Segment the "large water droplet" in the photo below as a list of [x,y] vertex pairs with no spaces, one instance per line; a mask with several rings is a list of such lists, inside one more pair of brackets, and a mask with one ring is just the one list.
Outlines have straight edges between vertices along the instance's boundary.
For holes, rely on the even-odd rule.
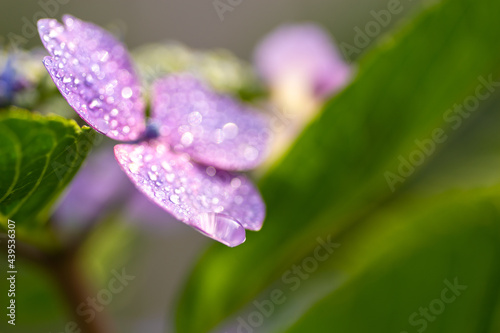
[[230,247],[233,247],[241,244],[246,240],[245,230],[239,222],[229,216],[216,213],[201,213],[189,222],[189,224],[203,234],[216,240]]

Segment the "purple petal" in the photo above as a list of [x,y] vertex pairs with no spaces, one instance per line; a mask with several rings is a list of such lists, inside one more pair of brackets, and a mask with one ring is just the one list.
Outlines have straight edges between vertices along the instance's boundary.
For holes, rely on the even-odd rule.
[[230,246],[235,246],[243,242],[245,238],[244,228],[257,231],[261,228],[265,213],[265,206],[259,193],[253,185],[245,176],[204,166],[191,162],[187,154],[180,154],[170,151],[168,145],[155,141],[151,141],[138,144],[121,144],[115,146],[115,155],[122,168],[140,191],[144,193],[147,197],[170,213],[178,219],[194,227],[210,237]]
[[188,153],[195,161],[208,165],[227,170],[240,170],[251,169],[260,163],[266,155],[269,138],[269,131],[265,116],[249,108],[244,106],[227,96],[218,95],[210,90],[198,80],[188,75],[168,76],[156,82],[153,87],[152,98],[152,119],[160,124],[160,135],[166,138],[175,151]]
[[84,120],[95,129],[113,139],[122,140],[136,140],[143,133],[145,126],[144,103],[140,95],[140,86],[139,81],[126,48],[109,33],[96,25],[82,21],[70,16],[63,16],[64,26],[53,19],[43,19],[38,21],[38,30],[44,45],[52,56],[45,58],[43,62],[54,82],[67,101]]
[[264,38],[256,48],[255,57],[255,64],[259,73],[269,85],[274,86],[284,79],[291,77],[305,81],[315,95],[321,98],[326,97],[345,85],[351,75],[351,68],[345,63],[337,49],[326,32],[321,28],[313,24],[304,24],[300,25],[285,25],[277,29]]

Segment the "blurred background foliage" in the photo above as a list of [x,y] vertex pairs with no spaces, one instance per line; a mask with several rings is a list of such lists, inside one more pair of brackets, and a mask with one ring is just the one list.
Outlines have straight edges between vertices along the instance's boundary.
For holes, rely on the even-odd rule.
[[[233,249],[209,241],[173,219],[155,213],[149,205],[133,211],[128,198],[119,198],[99,218],[99,224],[79,253],[82,274],[88,277],[96,290],[105,286],[114,271],[124,268],[137,278],[105,308],[119,332],[445,332],[498,332],[500,328],[499,284],[500,234],[499,116],[500,96],[493,82],[489,96],[470,113],[446,113],[475,95],[483,80],[500,80],[500,28],[496,27],[500,3],[494,0],[447,0],[422,2],[402,2],[403,12],[392,18],[391,23],[358,54],[351,54],[357,73],[351,84],[326,104],[284,157],[257,179],[269,211],[263,230],[248,235],[246,243]],[[227,51],[218,50],[204,54],[191,48],[224,48],[249,61],[257,40],[282,22],[309,20],[323,24],[338,42],[352,44],[356,34],[353,28],[374,20],[370,12],[387,8],[388,1],[272,1],[264,3],[243,2],[220,21],[211,2],[153,1],[115,1],[68,2],[60,10],[93,21],[122,35],[132,50],[145,81],[164,73],[187,68],[200,73],[218,89],[248,99],[266,94],[249,66]],[[42,268],[18,259],[18,324],[14,331],[2,320],[0,330],[8,332],[60,332],[71,317],[58,286]],[[27,108],[74,117],[40,67],[41,72],[31,96],[25,96],[17,103]],[[35,2],[20,3],[1,13],[0,28],[3,36],[21,31],[24,17],[29,17],[40,9]],[[76,216],[59,214],[51,221],[68,240],[82,231]],[[401,157],[407,161],[417,150],[424,153],[423,163],[401,177]],[[447,136],[427,154],[418,142],[429,142],[437,129]],[[318,260],[317,247],[333,242],[326,260]],[[167,39],[180,40],[183,44],[142,45]],[[393,187],[387,179],[387,171],[403,178]],[[98,150],[110,150],[109,142],[103,138]],[[27,42],[27,47],[40,45],[36,36]],[[160,67],[149,67],[160,58]],[[459,123],[444,115],[459,117]]]

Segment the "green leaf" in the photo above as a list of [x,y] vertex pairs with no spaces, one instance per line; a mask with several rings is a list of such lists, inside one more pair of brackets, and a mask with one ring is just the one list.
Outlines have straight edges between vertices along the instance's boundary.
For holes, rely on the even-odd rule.
[[425,166],[409,183],[414,191],[425,193],[438,193],[451,188],[458,189],[471,189],[479,187],[487,187],[500,183],[500,137],[500,132],[497,127],[500,122],[500,94],[496,93],[485,104],[479,107],[479,113],[465,123],[449,141],[444,149],[434,156],[432,162]]
[[18,108],[0,112],[0,225],[6,227],[8,218],[14,220],[19,228],[28,228],[40,226],[46,222],[51,206],[76,173],[93,145],[95,132],[86,127],[80,128],[75,121],[66,119],[56,116],[40,116]]
[[[456,332],[492,332],[495,307],[499,307],[500,255],[500,207],[498,203],[500,191],[496,190],[449,193],[426,199],[411,197],[385,207],[365,221],[363,229],[337,240],[343,245],[325,261],[318,263],[319,269],[311,273],[311,277],[303,280],[297,292],[290,290],[291,284],[282,285],[287,300],[258,331],[266,332],[266,326],[271,327],[279,316],[288,318],[287,325],[274,326],[273,332],[320,332],[326,327],[335,332]],[[303,299],[301,289],[329,291],[320,295],[303,311],[294,306]],[[339,284],[331,277],[338,276],[338,271],[347,277]],[[457,290],[451,290],[450,285],[461,285]]]
[[[423,141],[432,137],[435,130],[442,130],[444,139],[435,145],[435,152],[424,158],[423,165],[429,164],[459,133],[459,129],[469,118],[458,113],[447,113],[454,105],[468,100],[485,81],[497,79],[500,73],[500,45],[497,41],[500,36],[496,14],[500,9],[500,2],[491,0],[447,0],[432,5],[412,22],[384,41],[363,59],[354,82],[326,106],[321,114],[304,132],[284,159],[261,182],[261,189],[268,208],[266,223],[259,233],[248,235],[246,244],[234,249],[229,249],[216,245],[206,253],[195,268],[186,285],[178,306],[177,325],[179,332],[206,332],[249,302],[278,278],[295,262],[299,261],[315,246],[317,237],[329,234],[334,237],[349,232],[350,228],[375,212],[383,203],[395,200],[400,192],[399,188],[407,186],[424,166],[419,166],[392,189],[386,179],[386,172],[397,174],[400,167],[400,156],[407,159],[418,147],[414,140]],[[491,89],[498,90],[498,83],[493,82]]]

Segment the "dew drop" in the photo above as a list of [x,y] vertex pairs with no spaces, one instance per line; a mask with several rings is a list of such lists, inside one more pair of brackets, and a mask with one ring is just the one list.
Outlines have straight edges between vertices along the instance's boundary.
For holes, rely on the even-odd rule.
[[188,116],[188,121],[191,126],[195,126],[199,125],[202,121],[202,116],[200,112],[194,111],[196,112],[191,112]]
[[174,194],[172,195],[170,195],[169,199],[172,203],[177,204],[179,204],[179,199],[180,199],[178,195]]
[[92,111],[93,110],[101,106],[102,105],[101,101],[97,99],[93,99],[89,105],[89,107]]
[[173,181],[175,177],[176,176],[172,173],[170,173],[166,175],[166,180],[169,182],[173,182]]
[[181,142],[184,146],[188,146],[192,144],[193,140],[193,134],[189,132],[185,132],[182,136],[181,138]]
[[255,147],[251,146],[247,146],[244,150],[244,156],[247,161],[253,161],[257,159],[258,155],[258,151]]
[[232,123],[227,123],[223,126],[222,130],[225,139],[233,139],[237,136],[238,132],[238,127],[236,124]]
[[237,188],[241,186],[241,180],[238,178],[236,177],[231,180],[231,186],[236,189]]
[[124,89],[123,87],[121,94],[123,98],[127,99],[131,98],[133,93],[131,88],[129,87],[125,87]]
[[198,215],[188,223],[201,233],[218,241],[228,246],[233,247],[238,245],[244,242],[246,238],[245,235],[245,230],[239,222],[229,216],[212,212],[210,213],[203,213]]
[[208,175],[212,177],[213,176],[216,174],[216,169],[212,166],[210,166],[206,168],[206,172]]
[[155,192],[155,197],[156,197],[163,200],[164,199],[166,198],[166,195],[164,191],[160,190]]
[[131,173],[136,174],[139,172],[140,166],[139,164],[133,163],[131,164],[129,164],[128,168]]
[[157,180],[157,176],[154,172],[148,171],[148,176],[150,180],[155,181]]
[[162,168],[168,171],[172,171],[172,168],[168,162],[164,161],[161,164]]

